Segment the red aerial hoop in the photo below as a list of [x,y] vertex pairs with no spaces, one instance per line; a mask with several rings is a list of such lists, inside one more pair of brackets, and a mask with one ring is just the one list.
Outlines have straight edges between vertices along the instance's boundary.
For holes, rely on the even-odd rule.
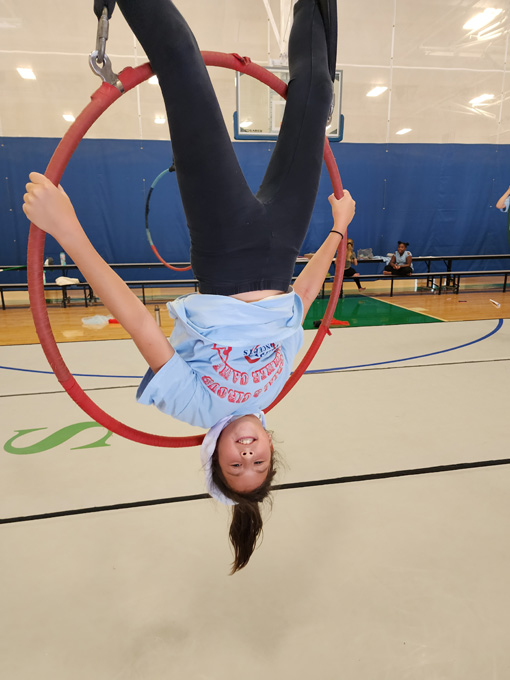
[[[27,273],[31,310],[39,340],[52,369],[61,384],[78,406],[97,422],[113,432],[138,443],[164,447],[183,447],[200,445],[204,436],[171,437],[147,433],[133,428],[117,420],[99,408],[81,388],[67,367],[57,347],[50,324],[45,300],[43,284],[43,266],[45,233],[31,223],[27,257]],[[103,82],[84,109],[62,139],[49,162],[45,174],[57,186],[69,161],[85,133],[110,105],[122,95],[121,91],[113,85]],[[323,320],[307,353],[278,396],[265,411],[271,410],[290,390],[308,367],[327,333],[337,304],[343,278],[343,267],[337,266],[330,299]],[[246,57],[218,52],[203,51],[202,55],[206,65],[227,68],[245,73],[264,83],[285,98],[287,87],[283,81],[265,69],[253,63]],[[147,63],[136,68],[126,67],[118,76],[125,92],[129,91],[152,76],[151,65]],[[339,199],[343,194],[341,179],[329,143],[326,137],[324,158],[332,183],[335,196]],[[345,260],[346,242],[345,237],[339,246],[337,258],[340,263]]]

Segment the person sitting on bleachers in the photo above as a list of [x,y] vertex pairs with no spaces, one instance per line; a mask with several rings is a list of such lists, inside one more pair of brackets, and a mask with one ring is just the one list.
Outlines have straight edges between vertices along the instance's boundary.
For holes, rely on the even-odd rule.
[[385,267],[383,271],[383,275],[404,276],[409,276],[413,273],[412,260],[412,253],[406,249],[409,243],[400,241],[398,241],[398,248],[392,256],[389,263]]

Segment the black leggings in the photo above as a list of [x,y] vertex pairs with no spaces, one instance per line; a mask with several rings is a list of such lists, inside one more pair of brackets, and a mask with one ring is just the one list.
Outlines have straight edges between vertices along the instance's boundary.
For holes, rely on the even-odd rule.
[[361,283],[358,278],[353,275],[357,274],[357,270],[353,268],[355,267],[350,266],[350,267],[344,270],[344,278],[353,278],[359,290],[361,287]]
[[[191,239],[191,263],[201,293],[228,295],[262,289],[287,290],[293,274],[295,262],[306,234],[316,198],[322,166],[325,128],[332,97],[332,88],[324,23],[316,0],[298,0],[294,10],[294,21],[289,41],[290,80],[286,107],[280,133],[263,181],[255,196],[249,188],[237,160],[206,68],[191,30],[171,0],[118,0],[118,4],[128,23],[143,47],[159,80],[166,106],[177,177]],[[336,0],[331,0],[329,11],[335,13]]]
[[391,273],[394,276],[398,276],[402,277],[411,275],[413,272],[412,266],[401,265],[399,269],[395,269],[388,264],[384,267],[384,271]]

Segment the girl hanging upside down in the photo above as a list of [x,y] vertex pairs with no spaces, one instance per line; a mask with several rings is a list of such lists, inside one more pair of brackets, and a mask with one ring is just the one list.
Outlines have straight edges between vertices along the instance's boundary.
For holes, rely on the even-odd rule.
[[[80,225],[68,196],[40,173],[31,173],[23,208],[29,219],[56,239],[74,261],[101,300],[132,337],[150,367],[137,390],[137,399],[190,424],[210,428],[201,447],[209,494],[234,507],[230,535],[235,554],[232,573],[247,564],[263,526],[258,504],[268,495],[275,470],[271,435],[266,431],[263,410],[276,398],[289,376],[295,356],[303,341],[302,323],[323,282],[341,239],[354,215],[355,204],[347,191],[341,200],[330,197],[334,226],[313,258],[290,288],[294,267],[312,215],[322,167],[325,129],[332,99],[336,54],[336,0],[298,0],[294,9],[294,21],[289,41],[290,84],[282,127],[262,184],[254,196],[240,169],[204,62],[191,30],[171,0],[118,0],[118,6],[144,49],[161,86],[167,112],[176,172],[191,239],[191,262],[200,293],[183,296],[167,305],[175,326],[169,343],[149,311],[97,253]],[[96,15],[107,5],[110,15],[114,5],[111,0],[95,0]]]

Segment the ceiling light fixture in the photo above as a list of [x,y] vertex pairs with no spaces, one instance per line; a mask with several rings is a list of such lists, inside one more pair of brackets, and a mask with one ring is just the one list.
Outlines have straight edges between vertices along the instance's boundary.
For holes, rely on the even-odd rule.
[[17,29],[21,28],[21,23],[22,25],[21,19],[17,18],[0,18],[0,30],[7,29]]
[[66,122],[72,123],[75,121],[75,117],[71,114],[63,114],[63,117]]
[[408,133],[413,130],[409,128],[404,128],[396,132],[397,135],[403,135]]
[[477,37],[483,36],[485,34],[489,32],[492,32],[496,30],[498,26],[501,26],[502,21],[498,21],[491,24],[487,26],[478,32]]
[[477,106],[484,103],[494,99],[495,95],[491,94],[483,94],[469,101],[469,103],[473,106]]
[[155,116],[154,123],[162,125],[163,124],[167,121],[166,120],[163,116]]
[[470,31],[477,30],[491,23],[495,17],[499,15],[502,11],[502,9],[486,8],[483,12],[479,13],[472,17],[469,21],[464,24],[463,28]]
[[477,34],[477,39],[480,41],[493,40],[499,37],[503,34],[503,30],[495,30],[497,31],[492,31],[488,33],[481,34],[481,33]]
[[24,79],[35,80],[36,78],[35,74],[31,68],[19,68],[15,69],[17,70],[20,76]]
[[388,88],[385,86],[376,86],[365,95],[368,97],[376,97],[380,95],[385,92]]

